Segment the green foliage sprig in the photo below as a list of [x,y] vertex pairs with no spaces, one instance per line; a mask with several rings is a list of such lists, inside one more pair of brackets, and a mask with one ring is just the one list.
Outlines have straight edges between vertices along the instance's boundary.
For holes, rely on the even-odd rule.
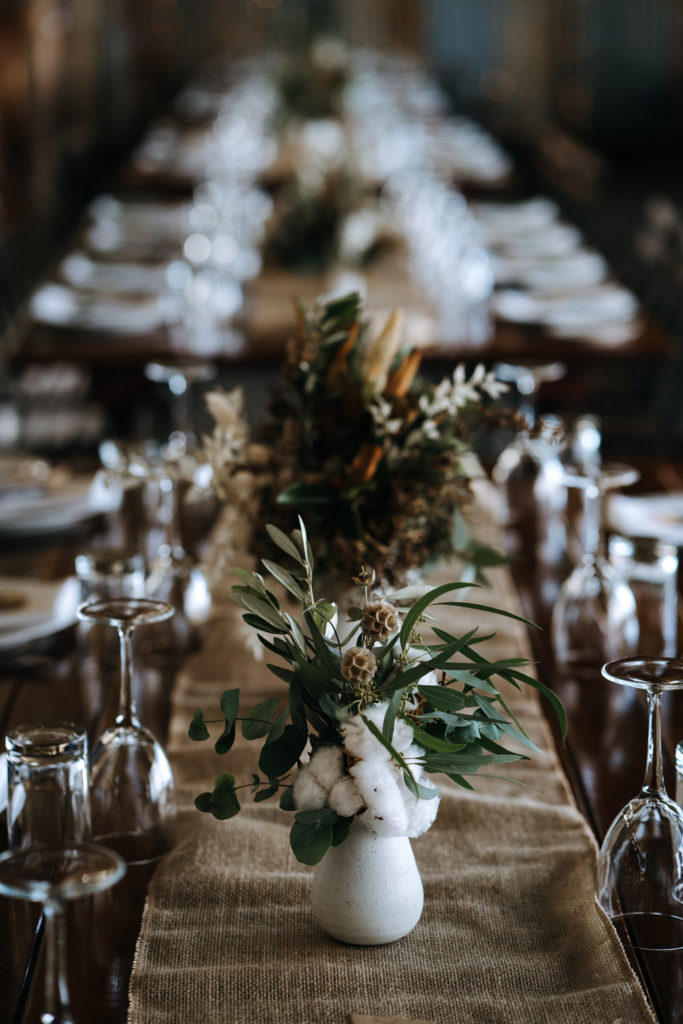
[[[249,783],[238,784],[230,773],[217,776],[213,790],[201,793],[194,801],[198,809],[220,819],[231,818],[240,811],[238,789],[251,789],[256,803],[279,794],[281,808],[295,812],[289,841],[296,857],[305,864],[316,864],[330,846],[343,842],[354,817],[339,814],[331,807],[297,810],[291,788],[307,747],[313,752],[324,746],[344,747],[342,725],[357,715],[400,770],[406,787],[417,798],[432,799],[439,791],[418,781],[423,775],[443,773],[462,787],[473,788],[467,779],[486,766],[506,765],[525,756],[504,746],[509,740],[537,750],[507,705],[496,681],[501,680],[517,689],[528,685],[543,694],[555,709],[563,734],[567,723],[561,701],[543,684],[523,670],[524,658],[487,659],[478,647],[491,636],[473,628],[459,637],[438,626],[432,615],[440,606],[474,609],[485,615],[501,615],[527,622],[510,612],[460,598],[466,583],[451,582],[423,592],[405,590],[392,598],[411,602],[401,621],[396,608],[386,599],[371,596],[374,573],[364,569],[354,580],[362,592],[361,603],[348,609],[348,621],[340,627],[337,605],[314,596],[313,555],[302,519],[290,537],[271,524],[267,528],[271,540],[293,563],[292,569],[264,559],[264,569],[301,607],[296,617],[284,606],[259,573],[234,569],[240,582],[231,588],[231,598],[242,608],[244,621],[256,630],[262,646],[281,661],[267,666],[287,687],[286,699],[269,698],[240,715],[240,690],[226,689],[220,701],[222,731],[214,745],[218,754],[227,754],[234,743],[238,721],[245,740],[263,740],[256,772]],[[410,761],[394,744],[394,730],[397,720],[408,722],[423,753]],[[189,728],[190,739],[201,741],[211,738],[203,710],[197,708]],[[372,668],[364,675],[348,668],[349,651]],[[365,713],[376,704],[385,707],[381,729]],[[427,624],[434,639],[425,640],[422,634]]]

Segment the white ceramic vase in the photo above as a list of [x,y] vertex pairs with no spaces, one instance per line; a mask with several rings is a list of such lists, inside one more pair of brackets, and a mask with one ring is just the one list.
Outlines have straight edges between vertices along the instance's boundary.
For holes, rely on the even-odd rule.
[[372,945],[392,942],[408,934],[420,920],[424,902],[422,882],[408,837],[380,836],[358,824],[352,827],[348,836],[339,846],[330,848],[316,869],[312,887],[312,912],[320,926],[333,938],[349,944]]

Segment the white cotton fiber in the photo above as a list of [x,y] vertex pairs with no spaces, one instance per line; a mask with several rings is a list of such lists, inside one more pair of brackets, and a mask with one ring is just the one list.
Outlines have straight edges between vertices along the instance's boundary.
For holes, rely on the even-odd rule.
[[310,763],[301,767],[295,777],[293,784],[293,795],[297,810],[317,810],[326,805],[327,793],[312,774]]
[[357,788],[355,780],[349,775],[345,775],[336,782],[329,793],[328,804],[338,814],[343,817],[350,817],[359,812],[365,805],[364,801]]
[[350,771],[365,802],[368,811],[359,819],[364,826],[384,835],[407,835],[408,824],[404,802],[400,787],[398,770],[389,762],[380,762],[371,759],[360,761],[350,767]]
[[328,793],[343,774],[343,753],[341,747],[325,745],[318,748],[313,754],[309,762],[309,767],[315,778],[323,790]]
[[[438,795],[430,800],[418,798],[409,792],[406,801],[406,808],[408,820],[408,828],[407,835],[414,838],[421,835],[430,828],[436,817],[440,800]],[[422,775],[418,778],[416,773],[414,773],[418,782],[425,787],[436,790],[434,785]]]
[[[384,759],[389,759],[390,755],[381,745],[377,739],[371,734],[360,715],[356,715],[342,722],[341,726],[344,748],[351,757],[359,759],[376,756],[379,750],[384,751]],[[377,723],[375,715],[367,714],[381,730],[383,715]],[[372,712],[375,708],[368,708],[367,712]]]

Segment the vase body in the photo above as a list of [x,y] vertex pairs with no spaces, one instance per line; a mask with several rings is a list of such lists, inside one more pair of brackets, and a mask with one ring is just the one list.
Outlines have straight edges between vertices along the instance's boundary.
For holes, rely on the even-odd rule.
[[424,903],[422,882],[408,837],[381,836],[356,824],[341,845],[329,849],[316,869],[312,887],[312,912],[320,926],[333,938],[350,944],[371,945],[393,942],[409,933],[419,921]]

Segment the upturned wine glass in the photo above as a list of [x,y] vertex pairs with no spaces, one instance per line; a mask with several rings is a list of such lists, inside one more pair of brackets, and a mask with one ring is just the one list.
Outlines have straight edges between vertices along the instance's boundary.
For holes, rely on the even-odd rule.
[[112,626],[118,630],[120,650],[120,694],[119,711],[114,724],[97,741],[92,752],[90,768],[90,785],[93,835],[98,841],[122,853],[129,863],[157,859],[170,849],[175,818],[175,795],[173,774],[167,757],[160,743],[138,720],[132,690],[132,642],[136,627],[168,619],[175,612],[171,604],[146,598],[115,598],[90,601],[79,606],[78,615],[81,620]]
[[68,992],[65,906],[67,902],[102,891],[112,886],[124,875],[126,868],[124,859],[111,849],[91,843],[67,846],[37,845],[0,855],[0,894],[13,898],[42,903],[44,908],[46,953],[44,1008],[40,1016],[41,1024],[74,1024]]
[[639,637],[639,626],[635,597],[625,578],[605,558],[603,521],[605,495],[609,490],[630,485],[638,479],[638,470],[619,464],[605,464],[599,469],[587,474],[568,465],[564,470],[564,480],[567,486],[580,488],[583,496],[583,554],[580,562],[563,583],[552,613],[551,630],[555,661],[558,669],[576,679],[595,678],[603,663],[636,653]]
[[619,812],[606,834],[599,856],[597,878],[598,898],[603,908],[620,932],[622,939],[634,948],[648,950],[679,950],[683,948],[683,811],[667,794],[663,781],[660,704],[662,692],[683,689],[683,661],[667,658],[634,657],[608,663],[602,667],[602,676],[613,682],[645,691],[648,705],[648,731],[645,775],[640,793]]
[[168,443],[180,454],[187,454],[197,443],[197,438],[193,428],[190,407],[191,388],[196,384],[206,383],[216,376],[217,370],[214,364],[204,361],[183,360],[174,362],[154,361],[145,364],[144,373],[148,380],[166,385],[171,401],[171,429]]
[[[495,369],[497,377],[503,381],[513,383],[518,393],[519,401],[518,411],[524,424],[517,436],[502,450],[492,470],[492,477],[498,488],[503,501],[504,525],[516,530],[532,528],[536,556],[549,566],[560,566],[565,559],[566,539],[564,521],[566,502],[566,489],[561,478],[562,470],[558,452],[559,448],[560,423],[557,418],[545,417],[539,420],[537,413],[537,397],[541,384],[561,379],[567,370],[563,363],[549,363],[532,367],[498,364]],[[507,540],[516,542],[521,550],[521,539],[514,535]]]

